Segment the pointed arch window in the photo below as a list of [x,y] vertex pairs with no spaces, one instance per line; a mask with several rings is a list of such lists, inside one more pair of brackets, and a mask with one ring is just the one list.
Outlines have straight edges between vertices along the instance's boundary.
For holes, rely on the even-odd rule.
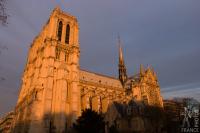
[[62,21],[60,21],[58,26],[58,30],[57,37],[58,35],[58,40],[61,41],[62,33],[62,29],[63,25]]
[[65,43],[68,44],[69,44],[70,32],[70,28],[69,24],[67,24],[66,29],[66,30]]

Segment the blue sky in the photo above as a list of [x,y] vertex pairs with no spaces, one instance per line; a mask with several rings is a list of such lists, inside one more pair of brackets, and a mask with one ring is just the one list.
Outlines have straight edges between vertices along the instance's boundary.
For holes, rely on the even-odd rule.
[[48,19],[51,12],[55,6],[60,6],[64,11],[68,12],[77,17],[80,27],[80,40],[81,54],[80,65],[83,69],[117,77],[118,71],[117,65],[118,61],[117,37],[119,33],[123,44],[125,62],[130,76],[138,73],[140,64],[143,64],[147,67],[149,65],[153,66],[158,76],[162,95],[166,98],[181,96],[193,97],[200,100],[200,29],[200,0],[168,0],[164,1],[158,0],[97,0],[41,0],[7,0],[7,9],[10,16],[6,27],[0,26],[0,47],[6,46],[8,49],[1,50],[0,59],[0,77],[4,77],[6,80],[0,80],[0,115],[13,109],[16,103],[21,82],[21,78],[27,56],[28,50],[33,39],[39,32]]

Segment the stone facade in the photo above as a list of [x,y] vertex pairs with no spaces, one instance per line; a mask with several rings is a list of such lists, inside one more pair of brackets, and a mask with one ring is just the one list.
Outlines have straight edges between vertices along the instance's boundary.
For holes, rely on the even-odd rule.
[[80,53],[79,40],[79,28],[77,19],[73,16],[60,10],[59,8],[55,8],[46,24],[38,36],[34,40],[29,50],[27,61],[22,79],[22,83],[17,104],[15,109],[16,115],[14,123],[13,132],[18,133],[26,133],[24,132],[35,133],[53,132],[62,133],[69,129],[77,117],[81,115],[81,111],[87,108],[91,108],[96,111],[101,112],[106,112],[109,104],[115,101],[122,103],[130,101],[132,99],[143,102],[149,105],[158,106],[162,107],[163,105],[159,86],[156,75],[152,68],[145,69],[141,66],[139,73],[130,77],[126,76],[126,69],[122,54],[122,49],[120,46],[119,55],[119,78],[115,78],[87,71],[80,69],[79,62]]
[[11,131],[13,120],[15,116],[14,112],[13,111],[8,113],[6,115],[0,119],[0,133],[10,133]]

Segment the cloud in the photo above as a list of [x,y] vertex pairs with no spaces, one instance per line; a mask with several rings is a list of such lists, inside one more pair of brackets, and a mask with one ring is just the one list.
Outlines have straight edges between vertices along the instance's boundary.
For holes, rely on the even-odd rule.
[[183,85],[175,86],[165,88],[164,87],[162,91],[161,91],[163,96],[165,99],[177,97],[189,97],[194,98],[199,101],[200,101],[200,96],[199,98],[200,92],[200,83],[195,83],[193,84],[187,84]]

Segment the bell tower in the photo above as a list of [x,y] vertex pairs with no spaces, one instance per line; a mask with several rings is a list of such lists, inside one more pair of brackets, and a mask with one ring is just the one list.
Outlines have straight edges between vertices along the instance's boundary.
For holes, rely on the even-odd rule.
[[80,99],[79,78],[79,56],[80,52],[79,45],[79,29],[77,19],[73,16],[60,10],[60,8],[55,8],[51,14],[49,19],[39,34],[34,40],[29,50],[27,62],[25,67],[24,72],[22,79],[22,84],[16,108],[15,109],[17,117],[16,116],[15,123],[14,132],[18,132],[22,133],[26,132],[30,133],[57,132],[65,132],[69,126],[73,125],[72,124],[80,114]]
[[[54,119],[54,125],[61,131],[60,129],[62,129],[67,125],[63,125],[63,127],[59,126],[67,123],[68,128],[76,119],[76,117],[80,115],[80,90],[78,85],[79,83],[79,56],[80,52],[79,43],[79,29],[77,19],[73,16],[60,10],[60,8],[55,8],[50,18],[50,25],[52,25],[52,31],[53,31],[50,37],[51,38],[56,40],[56,42],[53,49],[54,49],[55,53],[54,62],[54,81],[53,91],[54,89],[52,100],[52,109],[51,111],[53,115]],[[63,119],[67,118],[66,121]],[[65,118],[63,117],[65,114]]]

